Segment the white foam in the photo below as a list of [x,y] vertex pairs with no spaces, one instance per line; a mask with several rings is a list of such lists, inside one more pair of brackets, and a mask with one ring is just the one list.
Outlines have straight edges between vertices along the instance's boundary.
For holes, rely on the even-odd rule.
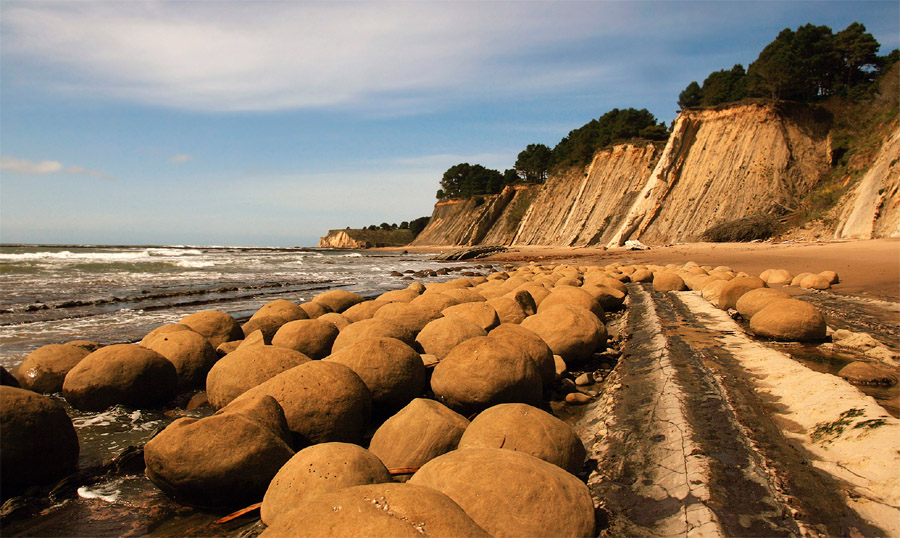
[[79,487],[77,490],[78,495],[82,498],[89,499],[99,499],[106,502],[113,503],[117,501],[121,494],[121,490],[117,489],[113,489],[115,483],[109,483],[104,486],[95,486],[93,489],[85,486]]

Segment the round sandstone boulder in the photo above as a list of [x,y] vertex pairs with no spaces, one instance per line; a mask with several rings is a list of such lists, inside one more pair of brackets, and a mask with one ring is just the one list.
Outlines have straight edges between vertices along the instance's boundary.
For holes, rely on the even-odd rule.
[[293,447],[303,447],[313,444],[333,441],[359,443],[371,416],[372,402],[371,393],[359,376],[348,367],[334,362],[320,361],[309,361],[288,370],[245,392],[235,402],[265,394],[274,397],[283,409],[293,440]]
[[554,360],[552,351],[542,338],[532,331],[518,324],[502,324],[489,333],[490,337],[503,340],[523,353],[527,358],[533,362],[541,377],[543,386],[546,387],[553,383],[556,377]]
[[350,487],[325,493],[305,501],[281,517],[261,534],[261,538],[279,538],[287,536],[305,536],[323,538],[420,538],[424,536],[449,536],[463,538],[489,538],[489,534],[472,520],[455,502],[445,495],[428,487],[405,484],[386,483]]
[[288,322],[281,327],[272,339],[272,345],[295,350],[315,360],[324,358],[328,355],[339,332],[335,326],[329,323],[315,319],[302,319]]
[[29,354],[18,368],[17,375],[20,387],[40,393],[52,393],[61,391],[66,374],[85,357],[91,353],[87,349],[69,344],[51,344],[40,347]]
[[686,287],[684,280],[677,274],[669,272],[655,272],[653,276],[652,286],[655,291],[663,292],[674,291],[681,291],[687,288]]
[[326,306],[320,303],[310,301],[299,305],[304,311],[307,315],[309,319],[316,319],[325,314],[332,311]]
[[744,318],[748,320],[759,311],[770,303],[776,300],[790,298],[788,294],[780,290],[769,288],[757,288],[747,292],[738,299],[736,303],[736,309]]
[[327,313],[315,318],[319,321],[328,323],[334,326],[340,331],[352,323],[353,321],[341,314],[335,313]]
[[308,319],[308,313],[299,304],[283,299],[277,299],[263,305],[251,316],[251,320],[259,318],[270,317],[274,317],[282,319],[282,323],[302,319]]
[[760,277],[770,285],[790,285],[790,284],[794,277],[789,271],[782,269],[773,269],[767,274],[766,278]]
[[801,279],[799,284],[800,288],[822,290],[828,289],[832,286],[829,278],[820,274],[811,274]]
[[165,404],[174,397],[179,383],[175,367],[171,362],[155,351],[133,344],[119,344],[104,347],[88,355],[69,371],[64,380],[62,390],[67,401],[75,408],[87,411],[99,411],[116,404],[125,404],[133,407],[150,408]]
[[773,302],[755,314],[750,321],[750,328],[752,332],[760,336],[780,341],[795,341],[802,342],[823,340],[826,335],[826,323],[824,318],[815,306],[797,299],[782,299]]
[[386,301],[374,300],[368,300],[355,304],[340,314],[353,322],[358,322],[363,320],[372,318],[377,310],[390,303]]
[[72,423],[63,407],[50,398],[28,390],[4,385],[0,385],[0,461],[0,485],[6,498],[28,486],[50,482],[76,466],[79,453],[79,443]]
[[409,483],[433,488],[453,499],[476,522],[494,537],[551,536],[586,537],[595,535],[594,507],[588,487],[576,477],[556,466],[527,454],[511,450],[481,448],[483,449],[461,449],[447,453],[428,462],[411,478]]
[[573,428],[561,420],[538,408],[523,404],[510,403],[498,405],[485,410],[474,419],[465,431],[459,442],[459,449],[478,448],[499,448],[526,453],[553,464],[573,474],[577,474],[581,470],[585,460],[586,452],[584,445]]
[[469,302],[463,303],[446,308],[441,313],[446,317],[456,317],[465,319],[474,323],[486,331],[488,331],[500,324],[499,318],[495,309],[489,305],[485,300],[481,302]]
[[521,326],[537,334],[550,348],[554,354],[559,355],[569,364],[587,359],[597,350],[606,344],[608,335],[605,325],[591,312],[583,308],[566,304],[560,304],[544,310],[533,316],[528,317],[522,322]]
[[539,314],[546,311],[550,308],[557,305],[570,305],[584,308],[592,313],[601,321],[605,320],[605,313],[602,307],[596,299],[587,291],[581,288],[568,286],[564,286],[559,288],[555,288],[539,305],[537,313]]
[[401,302],[395,302],[384,306],[378,309],[373,316],[374,319],[384,319],[396,324],[401,325],[414,334],[418,334],[429,322],[442,317],[441,312],[417,305]]
[[718,308],[723,310],[734,309],[739,298],[745,293],[753,289],[768,287],[762,279],[755,277],[736,277],[725,284],[720,292],[717,305]]
[[534,363],[521,352],[504,341],[487,336],[469,339],[456,346],[434,369],[431,380],[431,387],[437,400],[452,409],[466,416],[500,403],[519,402],[540,405],[542,394],[542,379]]
[[357,445],[346,443],[331,442],[317,444],[303,449],[292,456],[278,471],[266,489],[260,511],[262,522],[271,527],[279,518],[297,506],[302,504],[325,493],[355,486],[391,482],[392,478],[386,467],[377,457],[367,450]]
[[356,304],[363,302],[365,300],[361,295],[343,290],[337,289],[324,292],[314,297],[312,301],[322,304],[333,312],[341,313]]
[[192,330],[207,338],[214,349],[224,342],[243,339],[244,334],[240,326],[234,318],[228,314],[223,312],[210,310],[197,312],[186,316],[179,321],[179,323],[187,326]]
[[[259,397],[232,408],[228,407],[209,417],[200,419],[182,418],[175,421],[145,444],[144,451],[147,477],[166,494],[181,503],[202,508],[225,508],[242,507],[257,501],[263,496],[269,483],[281,467],[294,453],[284,439],[284,417],[277,403],[271,397]],[[281,432],[273,428],[280,424]]]
[[718,304],[721,293],[724,288],[728,283],[728,280],[713,278],[710,281],[703,285],[700,289],[702,297],[713,304]]
[[466,418],[434,400],[417,398],[384,422],[375,432],[368,449],[375,455],[390,469],[419,467],[437,456],[456,449],[459,441],[469,423]]
[[243,393],[285,371],[310,361],[309,357],[295,350],[267,345],[244,346],[227,355],[214,364],[207,376],[206,389],[210,405],[216,409],[221,409]]
[[499,319],[500,324],[508,323],[515,324],[521,323],[528,315],[525,311],[521,304],[512,298],[499,296],[489,299],[486,304],[494,309]]
[[426,373],[424,363],[419,355],[414,349],[400,341],[392,338],[368,338],[344,347],[323,360],[338,363],[348,367],[360,377],[371,393],[373,407],[379,411],[394,411],[403,407],[424,391],[426,384]]
[[150,340],[145,346],[161,355],[171,362],[175,367],[178,378],[178,385],[180,390],[190,389],[205,386],[207,374],[219,358],[216,352],[207,339],[192,331],[178,331],[158,335]]
[[140,345],[145,346],[151,340],[160,334],[165,334],[173,332],[185,331],[189,331],[192,329],[186,325],[178,323],[168,323],[160,326],[147,333],[139,343]]
[[603,285],[585,285],[582,288],[593,296],[606,312],[617,311],[623,307],[626,296],[626,293],[620,291],[620,290]]
[[898,381],[898,376],[896,371],[882,365],[869,362],[859,361],[854,361],[841,368],[837,375],[854,384],[890,386],[896,385]]
[[371,338],[392,338],[400,340],[410,346],[414,345],[416,333],[408,326],[382,318],[372,318],[352,323],[340,331],[332,347],[332,353],[336,352],[359,341]]
[[458,301],[444,294],[436,292],[429,292],[413,299],[410,304],[411,304],[438,311],[439,312],[451,306],[458,304]]
[[416,341],[424,352],[436,356],[439,360],[444,358],[449,351],[465,340],[479,336],[486,336],[487,334],[485,330],[471,321],[460,317],[442,317],[431,322],[423,328],[416,337]]

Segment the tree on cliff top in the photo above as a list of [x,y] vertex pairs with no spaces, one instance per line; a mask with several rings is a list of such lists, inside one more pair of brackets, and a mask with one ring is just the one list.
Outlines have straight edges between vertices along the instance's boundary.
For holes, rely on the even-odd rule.
[[478,164],[460,163],[449,168],[444,174],[440,183],[441,188],[437,191],[437,198],[441,200],[459,198],[467,198],[478,195],[499,193],[505,185],[504,175],[496,170],[490,169]]
[[538,183],[542,183],[546,178],[550,167],[552,156],[551,148],[543,144],[529,144],[526,149],[519,153],[515,165],[515,169],[519,177],[527,182]]
[[664,123],[658,123],[654,115],[645,109],[638,110],[631,108],[621,110],[616,108],[581,127],[572,131],[558,143],[552,151],[552,165],[557,168],[588,165],[597,150],[617,142],[637,138],[656,140],[665,140],[668,136],[668,130]]

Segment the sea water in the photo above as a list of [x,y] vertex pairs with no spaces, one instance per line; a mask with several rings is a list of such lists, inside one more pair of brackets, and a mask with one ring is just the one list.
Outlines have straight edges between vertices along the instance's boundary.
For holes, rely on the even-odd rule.
[[[137,342],[153,328],[201,310],[221,310],[243,321],[264,304],[277,298],[301,303],[326,290],[339,288],[370,296],[409,285],[409,281],[395,275],[447,267],[445,263],[432,261],[429,255],[394,252],[361,252],[323,249],[202,246],[71,246],[0,245],[0,365],[13,372],[30,352],[43,345],[74,340],[91,340],[103,344]],[[213,524],[220,515],[185,508],[164,496],[141,472],[81,485],[75,493],[33,518],[5,524],[3,533],[51,536],[228,534],[235,529]],[[80,448],[79,467],[83,469],[117,456],[133,446],[138,447],[178,417],[204,417],[213,411],[207,408],[185,411],[188,392],[161,409],[136,409],[118,405],[100,412],[84,412],[71,408],[60,394],[50,395],[66,409],[78,433]]]

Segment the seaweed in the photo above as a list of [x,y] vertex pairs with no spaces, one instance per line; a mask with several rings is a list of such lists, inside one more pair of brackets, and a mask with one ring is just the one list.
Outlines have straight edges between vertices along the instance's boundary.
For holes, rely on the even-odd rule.
[[[813,441],[829,441],[839,436],[853,420],[851,419],[861,416],[865,413],[862,409],[851,408],[841,414],[837,420],[830,422],[821,422],[817,424],[815,429],[810,436]],[[862,424],[872,421],[864,421],[859,424]],[[860,427],[858,423],[855,427]]]

